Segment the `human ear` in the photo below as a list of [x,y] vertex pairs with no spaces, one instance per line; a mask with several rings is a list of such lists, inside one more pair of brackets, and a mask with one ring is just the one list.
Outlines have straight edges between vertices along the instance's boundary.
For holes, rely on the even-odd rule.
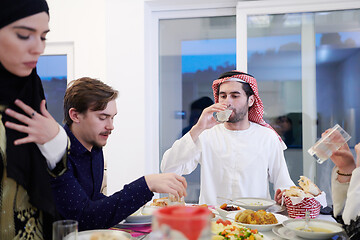
[[80,113],[75,110],[77,109],[73,108],[70,108],[69,111],[69,116],[73,122],[78,123],[79,121],[79,117]]
[[255,99],[254,95],[250,95],[252,96],[249,96],[248,103],[248,107],[250,107],[254,104],[255,100]]

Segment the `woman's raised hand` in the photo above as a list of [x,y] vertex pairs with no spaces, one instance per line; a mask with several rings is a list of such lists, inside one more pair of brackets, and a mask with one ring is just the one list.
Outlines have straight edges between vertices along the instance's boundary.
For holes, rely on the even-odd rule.
[[8,108],[5,112],[8,115],[25,124],[17,124],[12,122],[6,121],[5,126],[11,129],[24,133],[28,134],[28,136],[20,139],[15,140],[14,145],[19,145],[32,142],[42,145],[51,140],[58,134],[59,130],[59,125],[47,110],[45,105],[46,101],[42,100],[40,104],[40,109],[41,113],[37,112],[29,106],[22,102],[20,99],[15,100],[15,104],[24,111],[28,115],[21,114],[15,111]]

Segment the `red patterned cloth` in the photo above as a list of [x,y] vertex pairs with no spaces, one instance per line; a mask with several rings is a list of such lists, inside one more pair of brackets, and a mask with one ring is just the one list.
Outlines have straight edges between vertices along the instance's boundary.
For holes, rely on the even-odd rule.
[[284,198],[286,205],[287,210],[289,217],[294,218],[301,217],[301,218],[305,217],[305,212],[308,211],[310,212],[310,218],[315,218],[319,216],[320,212],[321,204],[314,198],[305,198],[299,203],[295,205],[293,205],[289,197],[285,195]]
[[257,123],[261,125],[269,128],[275,131],[276,134],[278,135],[279,139],[286,150],[286,146],[283,142],[281,138],[275,130],[267,123],[265,121],[263,118],[264,110],[263,104],[259,96],[258,90],[257,83],[255,78],[249,75],[240,73],[239,71],[239,74],[228,77],[222,78],[215,80],[214,80],[212,85],[215,103],[219,103],[219,96],[217,95],[220,84],[232,78],[236,78],[239,79],[239,82],[245,82],[249,84],[254,93],[255,100],[253,105],[249,110],[248,117],[249,121]]

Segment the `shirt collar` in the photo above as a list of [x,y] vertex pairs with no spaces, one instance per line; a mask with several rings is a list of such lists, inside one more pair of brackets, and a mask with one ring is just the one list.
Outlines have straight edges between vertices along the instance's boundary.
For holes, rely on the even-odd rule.
[[[71,131],[69,126],[66,124],[65,123],[64,128],[71,142],[71,149],[75,151],[76,153],[83,154],[87,152],[89,152],[80,142],[74,135]],[[93,147],[91,152],[99,151],[103,148],[101,148],[94,146]]]

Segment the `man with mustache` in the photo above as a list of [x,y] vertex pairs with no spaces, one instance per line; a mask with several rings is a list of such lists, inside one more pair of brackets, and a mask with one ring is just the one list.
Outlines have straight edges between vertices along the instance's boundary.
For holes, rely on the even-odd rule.
[[183,197],[186,193],[186,179],[173,173],[146,175],[124,186],[124,189],[106,197],[101,191],[104,169],[104,160],[102,147],[106,145],[109,136],[114,128],[113,120],[117,112],[116,105],[117,91],[98,80],[90,78],[81,78],[70,83],[64,97],[65,129],[72,145],[68,151],[68,171],[61,176],[52,180],[52,189],[57,209],[63,218],[77,220],[79,224],[79,230],[107,228],[112,227],[133,213],[147,202],[151,200],[154,192],[163,193],[171,193],[177,197]]
[[[200,163],[201,167],[201,182],[199,204],[219,204],[224,203],[225,199],[235,199],[243,197],[270,198],[269,187],[269,182],[274,183],[275,200],[281,203],[282,190],[294,185],[289,175],[283,152],[287,147],[277,134],[263,119],[263,105],[258,93],[257,84],[255,78],[248,74],[237,71],[231,71],[223,74],[213,82],[213,88],[215,104],[204,109],[198,121],[188,133],[174,143],[172,147],[165,152],[161,165],[162,172],[172,172],[182,175],[190,174]],[[215,120],[213,113],[223,111],[227,109],[233,110],[227,122],[220,123]]]

